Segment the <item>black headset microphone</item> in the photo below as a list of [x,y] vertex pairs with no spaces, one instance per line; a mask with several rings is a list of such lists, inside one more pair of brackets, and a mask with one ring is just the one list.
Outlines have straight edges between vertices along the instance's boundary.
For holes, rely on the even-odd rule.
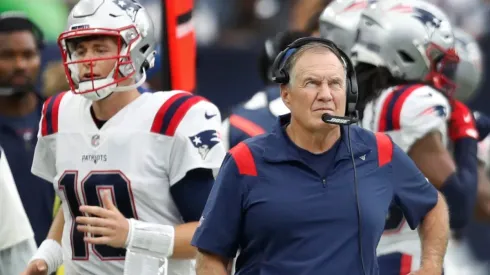
[[353,124],[359,121],[357,108],[358,92],[357,80],[354,67],[349,57],[331,41],[326,39],[314,37],[305,37],[296,40],[277,55],[271,68],[272,72],[272,81],[278,84],[288,84],[290,80],[289,72],[284,67],[288,60],[292,56],[302,47],[311,43],[319,43],[330,49],[334,54],[339,55],[339,58],[346,70],[346,112],[345,116],[334,116],[326,113],[322,115],[321,119],[326,123],[347,126],[348,144],[353,168],[357,214],[358,230],[358,244],[362,270],[364,275],[366,275],[366,272],[363,255],[362,238],[362,231],[361,214],[359,198],[357,174],[354,156],[352,150],[350,135],[350,129],[349,125]]
[[343,125],[349,125],[357,123],[359,121],[357,117],[343,116],[334,116],[327,113],[324,113],[321,118],[323,122],[330,124]]

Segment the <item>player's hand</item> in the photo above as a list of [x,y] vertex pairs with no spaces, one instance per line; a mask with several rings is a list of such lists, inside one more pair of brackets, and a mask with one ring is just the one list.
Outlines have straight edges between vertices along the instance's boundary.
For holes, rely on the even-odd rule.
[[475,121],[471,112],[467,106],[461,102],[453,99],[452,104],[452,110],[449,123],[449,136],[452,141],[456,141],[461,138],[471,138],[478,139],[478,132],[476,128]]
[[44,260],[40,259],[36,259],[38,260],[34,260],[28,264],[27,268],[20,274],[22,275],[47,275],[48,269],[47,264]]
[[91,215],[90,217],[82,216],[77,217],[75,221],[79,224],[76,229],[81,232],[90,233],[90,235],[84,237],[84,241],[90,244],[101,245],[107,245],[118,248],[123,248],[125,244],[129,230],[129,222],[120,212],[112,202],[112,197],[108,195],[102,196],[104,208],[97,206],[90,206],[86,205],[80,206],[80,212]]

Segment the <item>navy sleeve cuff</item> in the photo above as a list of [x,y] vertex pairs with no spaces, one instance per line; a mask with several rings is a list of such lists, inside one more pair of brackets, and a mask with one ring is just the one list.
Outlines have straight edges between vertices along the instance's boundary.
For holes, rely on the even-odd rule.
[[210,192],[212,188],[214,181],[212,170],[208,169],[195,169],[188,172],[185,177],[170,188],[170,192],[179,211],[182,217],[185,222],[191,222],[198,221],[201,216]]

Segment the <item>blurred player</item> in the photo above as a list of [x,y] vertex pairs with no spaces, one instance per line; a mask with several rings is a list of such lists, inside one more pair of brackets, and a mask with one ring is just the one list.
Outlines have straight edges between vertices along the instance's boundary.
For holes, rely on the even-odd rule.
[[[455,94],[455,98],[466,101],[474,97],[480,85],[483,73],[482,70],[482,56],[478,45],[474,38],[469,34],[460,29],[454,29],[455,40],[455,44],[460,60],[456,74],[456,81],[458,85]],[[479,220],[490,221],[490,182],[487,173],[487,169],[489,161],[490,139],[487,135],[490,130],[489,118],[482,114],[478,113],[474,113],[476,124],[481,140],[478,144],[478,191],[475,218]],[[446,255],[445,262],[445,275],[483,275],[487,273],[484,271],[485,265],[477,260],[474,256],[468,245],[468,238],[475,237],[463,234],[462,238],[451,242]]]
[[337,44],[345,53],[350,55],[351,48],[354,46],[356,37],[357,29],[361,14],[361,12],[377,1],[367,0],[362,1],[356,0],[350,0],[346,1],[338,0],[333,1],[324,9],[319,18],[319,22],[320,36],[330,40]]
[[153,266],[139,267],[139,273],[157,268],[168,258],[168,274],[194,274],[193,261],[196,252],[190,242],[214,180],[214,174],[221,165],[225,152],[218,136],[221,119],[218,108],[201,97],[180,91],[147,93],[138,92],[137,87],[145,81],[146,73],[154,64],[155,35],[152,22],[146,10],[134,0],[95,1],[81,0],[73,8],[68,18],[67,31],[61,34],[58,40],[72,92],[61,93],[47,100],[44,105],[40,131],[32,168],[33,173],[53,183],[62,201],[62,209],[55,218],[47,240],[43,242],[24,274],[51,274],[63,261],[66,274],[133,274],[128,255],[138,255],[154,262]]
[[230,116],[222,122],[222,139],[226,149],[232,148],[237,144],[246,139],[270,131],[275,124],[277,116],[288,113],[289,111],[280,98],[280,93],[279,86],[271,82],[270,78],[271,74],[271,67],[277,54],[288,45],[299,38],[308,36],[308,33],[297,31],[288,31],[279,33],[272,38],[267,39],[260,55],[259,64],[259,71],[265,86],[264,91],[260,91],[245,103],[233,108]]
[[0,146],[0,238],[0,274],[19,274],[25,267],[36,250],[36,244],[34,238],[34,234],[24,209],[19,195],[5,154]]
[[[407,152],[427,178],[446,196],[450,208],[452,229],[460,229],[466,225],[472,213],[477,189],[477,167],[476,152],[478,135],[471,112],[464,104],[451,98],[455,88],[454,77],[459,59],[454,48],[454,38],[452,29],[446,16],[440,9],[427,2],[414,0],[410,1],[381,1],[362,12],[356,44],[352,49],[352,55],[357,64],[360,93],[371,94],[380,92],[379,96],[364,107],[362,124],[365,128],[388,133],[397,144]],[[407,274],[419,268],[421,252],[417,233],[409,228],[399,208],[392,207],[387,218],[385,229],[377,250],[379,257],[380,275]],[[447,148],[449,140],[454,144],[454,159]]]

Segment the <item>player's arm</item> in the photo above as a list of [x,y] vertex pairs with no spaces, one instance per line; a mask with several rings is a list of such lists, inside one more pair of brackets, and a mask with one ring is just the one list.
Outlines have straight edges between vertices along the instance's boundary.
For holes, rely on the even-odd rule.
[[[45,270],[50,274],[54,272],[62,264],[63,258],[61,245],[62,233],[64,225],[64,217],[61,207],[54,219],[47,237],[38,249],[23,274],[36,274],[36,270],[40,271]],[[35,175],[51,183],[53,182],[56,175],[55,157],[55,153],[50,145],[50,140],[55,138],[54,133],[48,130],[48,123],[45,118],[51,115],[52,111],[48,107],[50,101],[54,99],[50,97],[44,104],[37,137],[37,143],[35,148],[31,172]]]
[[196,255],[196,249],[189,244],[193,236],[199,220],[201,216],[208,197],[214,182],[214,177],[211,169],[205,169],[201,168],[189,171],[184,178],[175,184],[170,188],[170,192],[175,203],[185,223],[175,227],[174,246],[172,256],[174,258],[194,258]]
[[51,225],[47,238],[43,242],[34,255],[22,275],[39,274],[38,272],[47,272],[43,274],[51,274],[55,272],[62,265],[63,261],[63,254],[61,246],[62,235],[63,231],[64,223],[64,218],[62,209],[60,208]]
[[395,203],[399,206],[412,229],[419,228],[419,232],[422,248],[421,269],[432,272],[429,274],[440,274],[449,236],[449,215],[447,205],[443,197],[427,180],[411,159],[396,145],[394,147],[392,165]]
[[197,260],[196,271],[197,275],[223,275],[228,274],[227,268],[230,262],[236,255],[239,244],[238,238],[242,221],[242,207],[247,181],[255,179],[253,177],[239,174],[236,161],[231,155],[228,155],[225,160],[211,192],[198,227],[191,243],[199,249]]
[[486,221],[490,221],[490,181],[487,172],[486,166],[480,162],[478,169],[478,185],[477,200],[477,204],[475,208],[475,217],[479,220]]
[[[479,220],[486,221],[490,221],[490,180],[487,171],[488,163],[490,159],[489,155],[490,151],[490,137],[487,137],[478,143],[478,180],[477,201],[475,209],[475,218]],[[478,118],[477,120],[477,126],[478,124]],[[479,128],[479,133],[481,133],[480,130]]]
[[[476,154],[477,138],[475,134],[474,123],[464,123],[468,116],[463,112],[464,108],[455,108],[450,116],[457,122],[452,122],[450,128],[451,138],[454,143],[454,157],[452,157],[443,143],[441,129],[445,129],[446,117],[438,112],[424,112],[424,108],[408,113],[402,117],[402,127],[406,128],[406,138],[416,140],[407,152],[417,166],[433,185],[442,192],[448,203],[451,215],[451,228],[461,228],[465,226],[471,216],[476,198],[477,182],[477,163]],[[443,102],[430,102],[424,106],[425,110],[439,106],[444,106]]]
[[196,249],[191,246],[191,240],[196,228],[203,209],[214,182],[214,174],[218,171],[226,152],[219,137],[219,133],[221,125],[221,118],[218,108],[213,104],[205,100],[197,101],[195,96],[189,98],[196,103],[190,106],[184,103],[182,108],[189,106],[181,120],[175,130],[171,152],[169,159],[168,175],[170,184],[170,192],[185,224],[175,226],[154,224],[131,219],[129,232],[126,247],[131,250],[138,250],[143,253],[150,251],[165,257],[193,259],[196,255]]

